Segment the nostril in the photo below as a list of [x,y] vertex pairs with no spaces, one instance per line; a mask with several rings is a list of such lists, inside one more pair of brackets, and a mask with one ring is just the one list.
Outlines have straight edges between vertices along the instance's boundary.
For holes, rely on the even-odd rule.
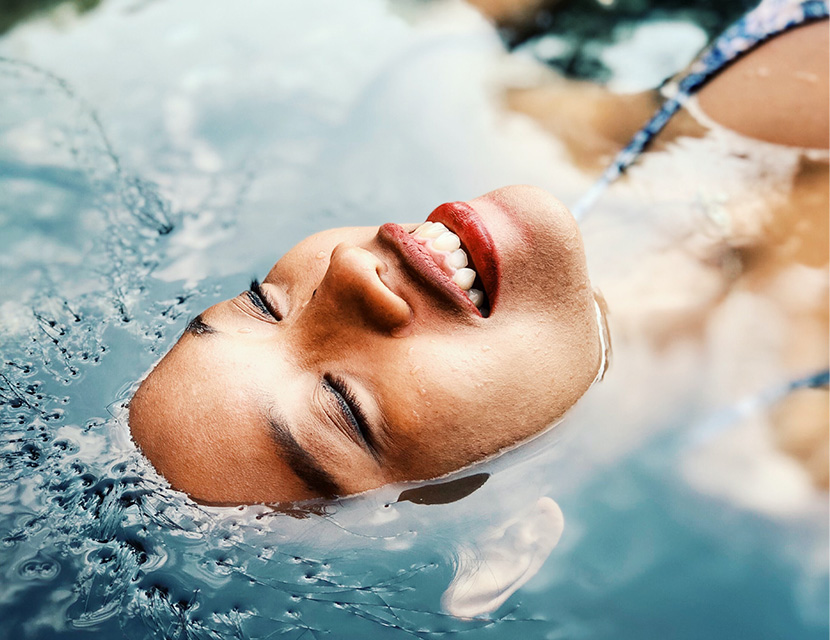
[[[338,304],[340,317],[344,318],[353,316],[382,331],[390,331],[395,328],[410,324],[412,320],[412,312],[407,301],[395,292],[391,282],[387,282],[392,274],[390,267],[385,261],[367,249],[346,243],[340,243],[332,252],[328,268],[319,286],[320,296],[324,302],[331,301]],[[315,296],[313,292],[309,300]]]

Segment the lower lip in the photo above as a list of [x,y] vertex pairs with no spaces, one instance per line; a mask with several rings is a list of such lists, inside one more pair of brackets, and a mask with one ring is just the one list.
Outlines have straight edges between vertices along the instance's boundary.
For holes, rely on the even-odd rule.
[[497,306],[500,277],[500,259],[494,242],[480,215],[471,206],[464,202],[454,202],[440,205],[430,215],[427,219],[432,222],[440,222],[457,234],[465,248],[472,263],[470,266],[475,269],[483,284],[489,303],[491,314]]
[[394,223],[386,223],[379,228],[378,237],[386,244],[391,247],[402,260],[406,268],[421,282],[431,288],[454,306],[459,307],[468,313],[481,317],[481,313],[469,298],[437,264],[424,247],[412,237],[412,235],[399,225]]

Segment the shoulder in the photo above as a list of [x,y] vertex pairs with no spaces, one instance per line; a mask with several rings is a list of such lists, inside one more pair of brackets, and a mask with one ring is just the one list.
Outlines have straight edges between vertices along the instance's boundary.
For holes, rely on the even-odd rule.
[[699,105],[708,116],[718,123],[743,135],[774,143],[807,148],[827,148],[830,129],[828,110],[830,103],[828,86],[830,47],[830,27],[827,19],[794,28],[766,42],[732,64],[710,81],[698,94]]

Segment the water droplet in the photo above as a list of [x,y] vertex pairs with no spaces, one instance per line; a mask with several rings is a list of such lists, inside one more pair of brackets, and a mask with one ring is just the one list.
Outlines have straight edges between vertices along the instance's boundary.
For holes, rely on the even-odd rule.
[[48,581],[53,579],[60,573],[60,565],[51,559],[40,556],[36,556],[25,561],[18,566],[17,572],[19,577],[24,580],[31,581]]

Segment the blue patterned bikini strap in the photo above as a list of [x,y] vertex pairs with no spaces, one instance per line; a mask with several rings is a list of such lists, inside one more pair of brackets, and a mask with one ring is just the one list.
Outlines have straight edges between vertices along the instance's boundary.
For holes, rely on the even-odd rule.
[[678,110],[713,77],[734,61],[764,41],[795,27],[828,17],[828,0],[808,0],[798,3],[791,0],[764,0],[760,5],[737,21],[715,40],[692,65],[686,75],[677,83],[674,95],[665,100],[657,112],[618,154],[602,175],[571,209],[578,221],[590,210],[609,185],[618,179],[637,159]]

